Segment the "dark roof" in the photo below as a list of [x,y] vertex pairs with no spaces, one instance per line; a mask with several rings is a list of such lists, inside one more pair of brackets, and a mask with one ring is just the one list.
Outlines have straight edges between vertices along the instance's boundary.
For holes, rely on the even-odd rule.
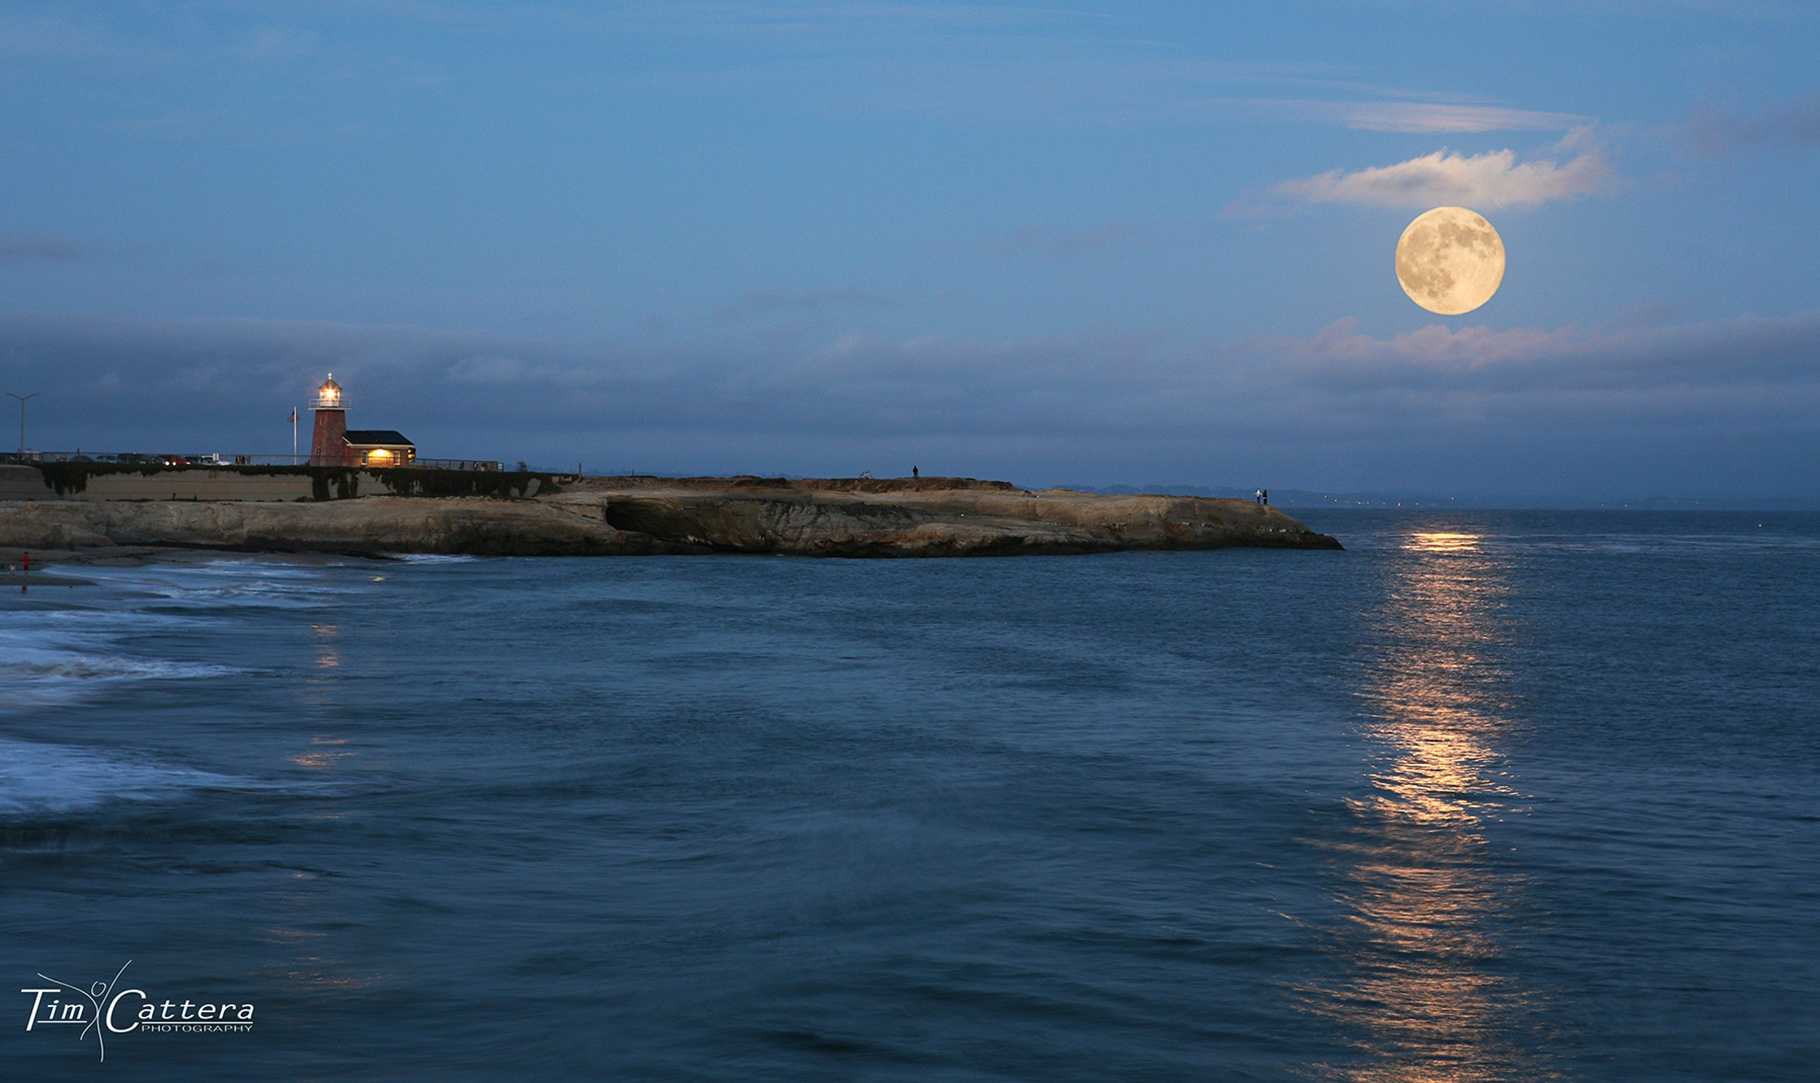
[[343,435],[345,442],[352,445],[401,445],[414,446],[413,442],[396,430],[346,430]]

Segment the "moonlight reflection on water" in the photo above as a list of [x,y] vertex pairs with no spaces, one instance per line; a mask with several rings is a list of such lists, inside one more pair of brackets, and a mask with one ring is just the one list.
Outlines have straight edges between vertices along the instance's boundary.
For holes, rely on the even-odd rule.
[[1503,780],[1505,764],[1493,744],[1506,723],[1498,708],[1506,673],[1488,660],[1486,648],[1503,638],[1496,610],[1509,587],[1497,559],[1480,552],[1480,536],[1456,531],[1408,534],[1400,547],[1414,559],[1398,563],[1379,624],[1400,631],[1373,656],[1365,689],[1367,734],[1379,755],[1370,771],[1371,793],[1347,801],[1354,825],[1337,852],[1339,880],[1332,890],[1346,917],[1331,933],[1345,973],[1337,982],[1303,989],[1303,1003],[1348,1028],[1368,1060],[1339,1069],[1351,1079],[1467,1081],[1509,1077],[1512,1068],[1543,1074],[1536,1048],[1521,1049],[1511,1041],[1511,1018],[1531,998],[1502,972],[1498,926],[1518,885],[1490,863],[1484,824],[1507,811],[1518,794]]

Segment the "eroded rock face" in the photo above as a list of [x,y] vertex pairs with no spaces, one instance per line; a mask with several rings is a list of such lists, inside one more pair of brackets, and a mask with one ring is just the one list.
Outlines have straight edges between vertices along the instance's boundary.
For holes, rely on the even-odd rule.
[[996,555],[1243,546],[1338,549],[1340,544],[1277,511],[1243,501],[1161,496],[1103,496],[1062,491],[1026,492],[1002,483],[971,482],[960,488],[940,488],[940,479],[923,479],[915,486],[844,487],[816,482],[745,484],[748,479],[724,479],[718,489],[699,478],[666,488],[653,478],[614,488],[589,478],[589,483],[536,499],[375,497],[318,503],[209,502],[205,501],[0,503],[0,546],[73,548],[112,545],[158,545],[277,551],[464,553],[486,555],[585,555],[730,552],[862,557]]

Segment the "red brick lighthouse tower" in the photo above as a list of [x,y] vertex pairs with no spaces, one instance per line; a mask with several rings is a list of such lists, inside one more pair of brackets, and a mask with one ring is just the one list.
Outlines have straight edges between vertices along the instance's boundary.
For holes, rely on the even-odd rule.
[[314,424],[310,464],[317,466],[340,466],[346,463],[346,412],[340,385],[334,381],[331,374],[318,389],[314,409]]

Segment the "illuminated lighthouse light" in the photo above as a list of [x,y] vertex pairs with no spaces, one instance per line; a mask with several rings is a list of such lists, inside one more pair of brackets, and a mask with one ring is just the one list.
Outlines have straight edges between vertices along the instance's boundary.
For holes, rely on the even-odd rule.
[[328,377],[318,390],[316,404],[318,408],[342,408],[342,390],[339,384],[334,380],[331,372]]

